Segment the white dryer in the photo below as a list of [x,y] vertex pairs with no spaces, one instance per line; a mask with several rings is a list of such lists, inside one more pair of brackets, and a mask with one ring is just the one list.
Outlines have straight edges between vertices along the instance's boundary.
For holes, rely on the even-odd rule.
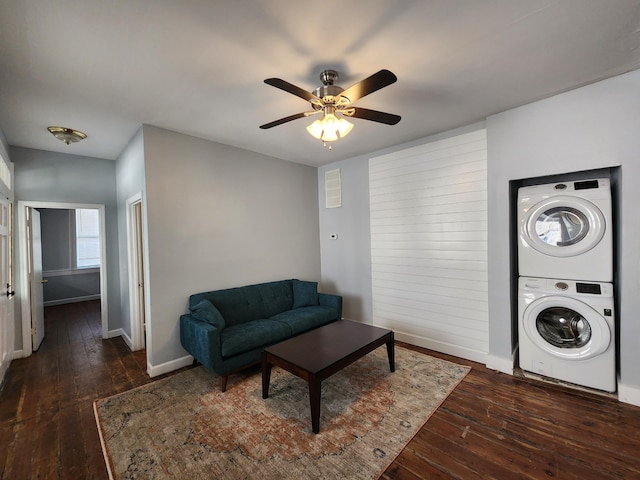
[[518,232],[518,256],[519,276],[527,276],[549,278],[560,278],[589,281],[613,282],[613,253],[612,204],[610,183],[608,179],[588,180],[521,187],[518,192],[517,204]]
[[612,284],[566,280],[523,277],[519,279],[518,331],[519,335],[519,366],[524,370],[579,385],[609,392],[616,391],[614,302]]

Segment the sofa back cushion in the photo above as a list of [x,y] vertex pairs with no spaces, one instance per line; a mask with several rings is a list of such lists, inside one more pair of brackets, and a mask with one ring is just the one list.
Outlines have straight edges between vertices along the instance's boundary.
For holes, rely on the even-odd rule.
[[225,327],[225,321],[223,316],[215,306],[205,298],[203,298],[195,305],[190,307],[190,314],[197,319],[211,324],[219,330],[223,330]]
[[293,304],[293,295],[292,280],[278,281],[201,293],[191,295],[189,301],[190,308],[195,307],[203,298],[212,303],[223,317],[227,327],[254,320],[269,318],[277,314],[291,309]]
[[310,306],[319,306],[319,300],[317,288],[317,282],[303,281],[292,279],[293,295],[293,308],[295,309]]

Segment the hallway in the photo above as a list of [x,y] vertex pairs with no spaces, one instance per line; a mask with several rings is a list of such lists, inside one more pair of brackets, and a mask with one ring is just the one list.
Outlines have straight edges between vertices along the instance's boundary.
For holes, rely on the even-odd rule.
[[101,338],[100,300],[49,307],[45,309],[46,336],[39,350],[29,357],[12,361],[0,398],[0,479],[54,478],[75,479],[103,479],[107,476],[91,404],[95,399],[111,395],[151,381],[146,372],[146,351],[131,352],[121,337],[107,340]]

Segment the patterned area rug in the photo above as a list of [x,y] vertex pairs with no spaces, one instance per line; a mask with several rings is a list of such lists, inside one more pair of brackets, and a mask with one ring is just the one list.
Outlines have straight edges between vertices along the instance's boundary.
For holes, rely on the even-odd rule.
[[249,374],[232,376],[225,394],[219,391],[219,378],[201,366],[94,403],[95,412],[109,474],[112,479],[281,479],[285,478],[300,479],[377,479],[468,372],[468,368],[396,346],[396,372],[390,373],[385,347],[378,349],[323,382],[319,434],[312,434],[307,383],[275,366],[272,372],[269,399],[262,399],[260,371],[252,370]]

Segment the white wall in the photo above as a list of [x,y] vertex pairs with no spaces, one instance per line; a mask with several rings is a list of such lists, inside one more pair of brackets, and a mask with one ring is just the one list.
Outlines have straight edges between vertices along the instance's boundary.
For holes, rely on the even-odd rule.
[[640,350],[637,345],[640,334],[640,254],[640,216],[637,212],[638,190],[640,183],[640,70],[626,74],[487,118],[489,165],[489,268],[490,281],[489,298],[491,330],[490,351],[497,358],[510,362],[512,351],[512,309],[510,304],[509,215],[509,181],[518,179],[617,166],[621,166],[618,235],[619,254],[618,287],[620,295],[619,314],[621,395],[627,386],[640,388]]
[[394,330],[397,339],[442,352],[485,363],[488,349],[487,210],[487,152],[486,129],[481,130],[371,158],[369,165],[373,323]]
[[149,360],[151,374],[165,370],[164,364],[178,361],[186,355],[179,342],[179,316],[186,312],[189,295],[198,292],[288,278],[320,280],[317,172],[314,168],[148,126],[143,126],[149,249],[151,323]]
[[[373,322],[372,305],[371,251],[369,196],[369,158],[394,152],[463,134],[484,128],[484,123],[478,123],[469,126],[400,145],[343,161],[332,163],[318,168],[320,239],[322,266],[322,285],[325,290],[337,293],[343,296],[343,317],[367,323]],[[340,168],[342,176],[342,208],[325,209],[324,175],[326,171]],[[332,233],[339,235],[337,240],[329,239]]]

